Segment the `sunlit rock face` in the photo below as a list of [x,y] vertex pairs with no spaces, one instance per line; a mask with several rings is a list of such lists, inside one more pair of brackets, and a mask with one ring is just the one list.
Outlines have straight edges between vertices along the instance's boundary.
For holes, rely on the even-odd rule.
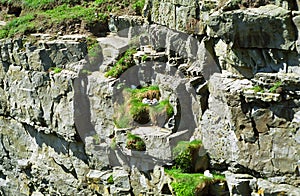
[[[145,6],[144,18],[133,16],[112,16],[109,24],[112,34],[97,39],[99,49],[96,54],[88,53],[86,42],[87,35],[56,36],[36,34],[34,43],[26,38],[0,40],[0,195],[56,195],[88,195],[99,194],[106,195],[175,194],[171,185],[172,180],[162,166],[170,167],[174,162],[173,150],[179,141],[202,140],[202,146],[194,155],[199,161],[192,166],[202,172],[206,171],[224,172],[228,184],[217,194],[224,195],[276,194],[299,195],[300,151],[300,113],[299,20],[298,5],[289,1],[219,1],[148,1]],[[159,96],[143,94],[138,104],[146,104],[149,110],[147,122],[131,119],[130,100],[122,90],[154,86],[159,87]],[[108,72],[133,45],[137,51],[129,59],[131,67],[123,70],[118,78],[106,76]],[[168,114],[166,108],[155,112],[154,107],[166,99],[174,110]],[[128,139],[129,134],[144,142],[141,149],[128,148],[134,141]],[[207,195],[215,195],[221,186],[215,184],[206,188]]]

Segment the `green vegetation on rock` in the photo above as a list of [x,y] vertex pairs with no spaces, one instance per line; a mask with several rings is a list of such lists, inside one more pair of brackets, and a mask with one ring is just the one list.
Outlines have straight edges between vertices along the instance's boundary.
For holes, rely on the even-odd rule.
[[141,14],[141,13],[143,9],[145,4],[145,0],[138,0],[134,3],[133,3],[132,7],[136,12],[137,14]]
[[48,70],[51,71],[52,71],[56,74],[60,73],[63,69],[59,67],[52,67]]
[[175,157],[174,162],[175,160],[175,168],[179,169],[183,172],[192,172],[193,153],[199,149],[202,145],[202,142],[199,140],[195,140],[190,142],[186,141],[180,141],[177,145],[173,150],[173,156]]
[[145,56],[144,54],[141,58],[142,61],[146,61],[148,57],[149,56],[145,54]]
[[[145,124],[151,121],[155,123],[157,118],[162,118],[160,117],[165,116],[166,120],[174,115],[174,107],[170,104],[169,99],[161,100],[161,96],[159,88],[157,85],[152,85],[145,87],[137,88],[131,89],[133,88],[123,88],[122,95],[124,96],[124,100],[123,104],[118,104],[115,107],[116,115],[114,119],[115,126],[119,128],[127,128],[135,124],[132,122],[136,122],[141,124]],[[148,101],[154,101],[154,104],[143,103],[143,99],[145,99]]]
[[116,150],[117,147],[116,138],[113,138],[110,145],[111,149]]
[[123,10],[125,9],[128,14],[140,14],[140,11],[144,4],[144,0],[123,1],[101,0],[92,1],[78,0],[61,0],[59,1],[51,0],[0,0],[0,7],[14,6],[20,9],[20,13],[16,14],[16,16],[3,13],[0,15],[8,23],[0,28],[0,38],[19,36],[26,34],[34,33],[57,32],[61,31],[60,26],[68,26],[72,24],[84,24],[88,26],[91,26],[96,23],[100,23],[105,24],[107,21],[109,13],[113,12],[118,15],[118,13],[124,14]]
[[262,92],[263,94],[264,90],[261,86],[257,85],[253,87],[250,89],[255,91],[254,92],[258,93],[256,92]]
[[30,10],[33,9],[47,9],[63,4],[78,4],[82,1],[80,0],[58,0],[60,1],[54,0],[1,0],[0,3],[5,4],[7,4],[15,6],[19,6],[23,8],[24,9]]
[[133,55],[137,52],[136,48],[129,48],[124,54],[111,69],[107,72],[105,74],[106,77],[110,77],[109,76],[117,78],[118,77],[129,68],[135,65],[135,63],[133,59]]
[[129,100],[130,106],[130,114],[133,118],[134,119],[138,119],[142,114],[146,112],[149,113],[149,105],[144,103],[142,103],[143,98],[148,98],[152,99],[154,98],[159,99],[160,96],[159,87],[155,85],[147,87],[145,87],[138,89],[133,89],[127,88],[127,92],[128,91],[131,93],[130,98],[130,102]]
[[80,5],[72,6],[65,4],[63,4],[52,9],[44,11],[40,10],[33,10],[25,13],[25,14],[10,21],[0,30],[0,38],[11,37],[18,35],[26,34],[41,31],[45,31],[49,28],[56,28],[53,26],[59,26],[59,24],[66,23],[69,21],[78,20],[85,21],[86,23],[90,23],[102,21],[104,22],[107,18],[108,14],[98,13],[97,7],[91,6],[85,7]]
[[20,33],[24,34],[34,32],[37,26],[34,21],[35,15],[30,13],[30,14],[16,18],[7,23],[1,30],[0,28],[0,38],[11,37],[15,35]]
[[144,151],[146,150],[146,146],[145,143],[140,137],[129,132],[127,135],[126,148],[133,150],[140,151]]
[[107,180],[107,184],[114,184],[113,175],[110,175],[108,179]]
[[168,118],[172,117],[174,114],[174,109],[172,105],[170,104],[169,99],[167,99],[160,101],[159,104],[151,108],[156,112],[160,112],[164,110],[165,108]]
[[281,81],[277,81],[269,90],[270,93],[275,93],[278,88],[282,85],[282,82]]
[[263,87],[259,85],[256,85],[249,89],[249,90],[253,90],[256,94],[258,92],[263,93],[265,92],[276,93],[277,89],[281,87],[282,86],[282,82],[280,81],[276,81],[272,87],[268,89],[268,88]]
[[225,181],[225,176],[223,175],[218,174],[214,174],[212,178],[207,177],[202,174],[198,173],[194,173],[192,174],[188,173],[184,173],[179,169],[171,169],[169,170],[165,169],[166,173],[173,178],[173,183],[172,181],[171,185],[175,192],[177,196],[192,196],[196,195],[202,191],[205,186],[218,182]]

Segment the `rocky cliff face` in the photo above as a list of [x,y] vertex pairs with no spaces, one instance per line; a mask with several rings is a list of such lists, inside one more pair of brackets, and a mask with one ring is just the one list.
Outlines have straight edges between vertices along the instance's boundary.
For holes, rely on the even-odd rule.
[[[299,13],[297,5],[288,1],[194,1],[148,0],[144,10],[144,18],[134,17],[111,17],[110,30],[116,33],[98,40],[101,51],[96,62],[92,62],[85,43],[86,37],[77,35],[54,38],[48,35],[35,35],[36,39],[1,40],[0,91],[0,151],[0,193],[4,195],[137,195],[142,194],[147,195],[175,194],[170,185],[172,180],[166,175],[162,166],[172,164],[172,148],[181,140],[201,139],[209,159],[198,164],[199,171],[207,169],[225,173],[228,191],[211,192],[207,195],[299,195],[300,167],[300,82],[298,30],[299,26]],[[157,84],[164,99],[168,98],[174,110],[171,118],[164,119],[157,117],[155,122],[148,124],[117,128],[114,117],[120,110],[120,104],[116,107],[116,102],[124,103],[120,89],[122,85],[133,88],[149,84]],[[138,51],[134,56],[135,66],[127,70],[117,79],[104,75],[130,45],[137,45]],[[137,151],[126,149],[126,138],[129,131],[145,140],[146,151]]]

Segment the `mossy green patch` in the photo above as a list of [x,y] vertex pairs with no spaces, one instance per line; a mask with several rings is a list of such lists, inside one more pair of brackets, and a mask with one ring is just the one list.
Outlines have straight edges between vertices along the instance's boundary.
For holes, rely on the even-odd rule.
[[74,20],[74,19],[78,20],[79,19],[83,20],[87,22],[94,22],[100,20],[104,20],[107,18],[107,14],[97,13],[97,8],[92,6],[88,7],[84,7],[80,5],[72,6],[66,5],[68,4],[63,4],[53,9],[42,12],[38,14],[45,16],[46,18],[50,18],[53,23],[60,23],[67,20]]
[[29,12],[25,12],[25,14],[8,22],[6,25],[1,28],[0,33],[0,38],[11,37],[21,34],[26,34],[36,32],[43,29],[50,28],[56,24],[66,23],[68,21],[75,20],[80,21],[84,21],[89,24],[90,23],[104,21],[106,20],[108,15],[104,13],[98,13],[97,7],[90,6],[86,7],[80,5],[72,6],[64,4],[45,11],[38,10],[34,10]]
[[[162,115],[166,114],[165,118],[171,118],[174,114],[174,109],[168,99],[160,100],[160,96],[161,98],[159,87],[155,85],[145,87],[132,89],[133,88],[123,88],[122,94],[124,97],[124,103],[115,107],[116,115],[114,122],[116,126],[120,128],[124,128],[128,127],[131,121],[143,124],[147,124],[151,120],[155,121],[156,117],[158,114]],[[143,99],[147,98],[148,101],[156,99],[157,100],[156,104],[151,104],[143,103]]]
[[172,181],[171,185],[175,192],[177,196],[192,196],[196,195],[197,189],[199,187],[204,186],[208,184],[220,181],[225,181],[225,177],[224,175],[216,174],[213,175],[213,178],[206,177],[202,174],[198,173],[189,174],[191,173],[184,173],[179,169],[171,169],[169,170],[165,169],[166,173],[173,178],[173,183]]
[[109,77],[109,76],[117,78],[129,68],[135,65],[135,63],[133,59],[133,56],[137,51],[135,47],[131,48],[129,48],[124,54],[117,62],[113,67],[111,67],[109,71],[104,74],[106,75],[104,76]]
[[257,85],[253,87],[249,90],[255,90],[253,91],[257,93],[258,92],[262,92],[263,94],[264,90],[263,87],[262,87],[258,85]]
[[27,15],[16,18],[7,23],[5,26],[0,29],[0,38],[11,37],[17,34],[22,34],[27,33],[34,32],[36,28],[36,24],[34,23],[35,15],[33,14],[27,14]]
[[135,10],[138,15],[142,15],[141,14],[145,4],[145,0],[138,0],[132,4],[132,8]]
[[51,71],[52,71],[56,74],[60,73],[63,69],[59,67],[52,67],[48,70]]
[[108,179],[107,180],[107,184],[114,184],[113,175],[110,175]]
[[140,137],[129,132],[127,135],[126,147],[129,149],[139,151],[144,151],[146,150],[146,146],[145,143]]
[[277,81],[269,90],[270,93],[275,93],[278,88],[282,85],[282,82],[281,81]]
[[3,7],[10,5],[17,7],[22,8],[21,16],[15,19],[14,16],[3,13],[1,16],[7,20],[7,24],[0,29],[0,38],[12,37],[20,35],[33,33],[37,32],[42,33],[51,30],[50,32],[56,32],[61,31],[59,27],[63,25],[83,22],[88,26],[92,26],[96,23],[106,23],[108,18],[109,13],[113,12],[116,14],[121,13],[123,14],[122,10],[126,10],[130,13],[132,13],[134,9],[139,11],[143,4],[144,0],[123,1],[119,0],[115,1],[111,0],[98,0],[94,1],[82,0],[62,0],[58,1],[52,0],[0,0],[0,5]]
[[110,145],[111,149],[116,150],[117,148],[116,138],[113,138]]
[[168,118],[172,117],[174,114],[174,109],[172,105],[170,104],[169,99],[165,99],[165,100],[160,101],[158,105],[154,106],[153,109],[154,111],[158,111],[159,112],[165,109],[167,114]]
[[175,157],[174,162],[175,160],[175,168],[179,169],[184,172],[192,172],[193,166],[192,167],[193,158],[192,156],[194,152],[198,150],[202,145],[202,142],[199,140],[195,140],[190,142],[186,141],[180,141],[173,150],[173,156]]

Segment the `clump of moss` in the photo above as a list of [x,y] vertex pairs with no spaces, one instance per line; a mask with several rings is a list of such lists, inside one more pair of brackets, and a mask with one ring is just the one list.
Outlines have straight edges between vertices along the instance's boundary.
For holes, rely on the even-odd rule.
[[175,157],[174,162],[175,160],[175,168],[179,169],[183,172],[190,173],[188,172],[192,172],[193,168],[193,164],[192,166],[193,160],[193,153],[194,153],[202,146],[202,142],[199,140],[195,140],[190,142],[186,141],[183,141],[179,142],[175,148],[173,150],[173,156]]
[[168,99],[166,99],[161,101],[160,101],[158,105],[154,106],[154,110],[155,109],[159,111],[161,111],[165,109],[167,114],[168,118],[172,117],[174,114],[174,109],[172,105],[171,104]]
[[[159,115],[160,116],[166,114],[166,120],[174,115],[174,110],[172,105],[170,104],[169,99],[160,100],[161,96],[159,88],[157,85],[153,85],[145,87],[131,89],[133,88],[124,88],[122,92],[124,100],[123,104],[115,104],[115,111],[114,122],[117,128],[127,128],[131,125],[134,125],[134,123],[145,124],[149,123],[150,121],[155,122]],[[157,102],[152,104],[148,103],[143,103],[143,99],[147,98],[147,101],[153,100],[151,101],[157,100]]]
[[179,169],[173,169],[167,170],[166,168],[165,172],[173,178],[173,183],[172,181],[171,185],[177,196],[193,196],[198,194],[196,193],[203,193],[204,188],[209,185],[218,182],[225,182],[225,176],[223,175],[218,174],[214,174],[212,178],[207,177],[202,174],[198,173],[192,173],[194,174],[186,173],[183,172]]
[[126,148],[133,150],[140,151],[144,151],[146,150],[146,146],[144,141],[138,136],[131,133],[128,133],[127,135]]
[[129,89],[131,88],[126,89],[126,90],[131,93],[129,102],[130,106],[130,114],[135,121],[141,123],[141,124],[145,124],[150,121],[149,110],[149,105],[142,102],[143,98],[154,99],[154,98],[159,99],[160,95],[159,87],[155,85],[147,87],[145,87],[138,89]]
[[124,54],[117,62],[113,67],[111,67],[109,71],[104,74],[106,75],[104,76],[109,77],[109,76],[117,78],[129,68],[135,65],[134,58],[133,60],[133,56],[137,51],[135,47],[128,49]]

